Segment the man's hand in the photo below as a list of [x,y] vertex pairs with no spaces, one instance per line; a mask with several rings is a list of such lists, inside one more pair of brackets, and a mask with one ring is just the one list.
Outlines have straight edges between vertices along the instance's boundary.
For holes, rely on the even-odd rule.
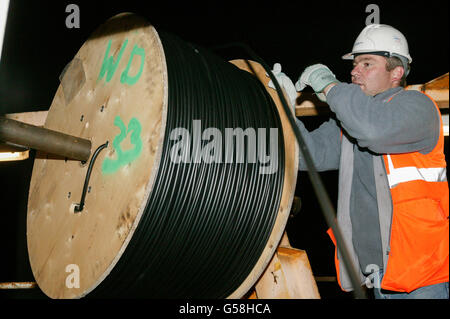
[[322,64],[315,64],[307,67],[301,75],[299,79],[296,83],[295,87],[297,91],[301,91],[307,86],[311,86],[316,93],[320,100],[325,101],[327,100],[323,91],[327,88],[332,84],[340,83],[335,76],[328,67]]
[[[281,70],[281,66],[279,63],[275,63],[272,72],[281,88],[285,90],[285,91],[288,96],[291,107],[294,107],[297,96],[297,92],[293,83],[289,77],[284,74]],[[271,79],[268,84],[269,87],[275,89],[275,86]]]

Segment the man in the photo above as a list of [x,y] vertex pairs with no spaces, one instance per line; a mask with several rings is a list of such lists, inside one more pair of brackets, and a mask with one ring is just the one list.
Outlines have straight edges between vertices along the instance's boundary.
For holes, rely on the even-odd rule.
[[[336,116],[309,133],[299,119],[297,123],[319,171],[339,169],[339,188],[337,214],[338,223],[355,265],[359,267],[361,284],[373,282],[375,298],[448,298],[449,264],[449,223],[448,188],[445,157],[443,151],[444,142],[442,121],[438,107],[430,97],[417,91],[407,91],[402,88],[412,60],[409,54],[406,39],[399,31],[388,25],[367,25],[356,39],[352,52],[342,57],[353,60],[352,84],[339,82],[329,68],[321,64],[316,64],[305,69],[295,86],[300,91],[310,85],[321,100],[326,101]],[[342,290],[353,291],[350,280],[337,251],[336,256],[337,277]],[[279,68],[276,78],[293,100],[291,85],[286,85],[286,78]],[[308,169],[300,157],[300,170]]]

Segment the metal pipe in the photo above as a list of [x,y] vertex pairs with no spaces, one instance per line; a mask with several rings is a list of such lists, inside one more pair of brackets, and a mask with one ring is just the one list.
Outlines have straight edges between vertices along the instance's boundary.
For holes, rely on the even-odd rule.
[[91,143],[89,140],[66,134],[56,131],[28,124],[14,120],[2,117],[0,117],[0,140],[14,144],[31,148],[52,154],[58,155],[72,159],[83,161],[87,161],[89,159],[91,151]]

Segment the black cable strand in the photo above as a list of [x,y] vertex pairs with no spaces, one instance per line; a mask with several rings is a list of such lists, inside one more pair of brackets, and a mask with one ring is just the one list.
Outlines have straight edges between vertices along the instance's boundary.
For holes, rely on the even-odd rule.
[[74,209],[74,213],[79,213],[83,211],[84,207],[86,194],[88,189],[91,172],[96,159],[101,150],[102,150],[108,146],[108,140],[107,142],[99,146],[96,150],[91,158],[87,171],[82,191],[82,195],[79,203],[75,205]]

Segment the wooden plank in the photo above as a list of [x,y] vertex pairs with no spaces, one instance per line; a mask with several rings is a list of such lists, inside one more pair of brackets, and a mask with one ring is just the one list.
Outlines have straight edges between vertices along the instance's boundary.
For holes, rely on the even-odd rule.
[[5,117],[29,124],[37,126],[44,126],[45,121],[47,117],[48,111],[38,111],[36,112],[29,112],[13,113],[5,114]]
[[281,242],[267,268],[254,287],[257,299],[319,299],[320,295],[309,262],[306,252],[304,250],[296,249],[291,247],[286,233],[284,233]]
[[17,151],[12,150],[16,147],[0,143],[0,162],[7,161],[15,161],[24,160],[29,158],[29,151],[27,150],[22,150],[24,151],[16,150]]
[[34,282],[1,282],[0,285],[0,289],[4,290],[15,289],[32,289],[37,287],[36,283]]
[[306,252],[302,250],[284,247],[279,247],[277,251],[278,257],[281,263],[283,271],[287,279],[287,288],[292,298],[305,299],[319,299],[320,295],[312,272]]
[[336,276],[315,276],[315,281],[318,282],[332,282],[337,283],[337,279]]
[[255,289],[258,299],[289,299],[293,298],[290,294],[287,288],[287,279],[284,273],[281,268],[281,263],[278,257],[278,253],[276,252],[264,273],[256,284]]
[[315,94],[306,92],[299,92],[296,101],[295,110],[295,114],[297,117],[304,116],[310,116],[327,115],[331,112],[328,104],[319,100]]
[[420,91],[425,93],[434,99],[440,109],[449,109],[449,72],[443,75],[424,84],[411,85],[404,88],[407,90],[415,90]]
[[283,247],[279,246],[277,251],[266,270],[255,286],[256,295],[260,299],[320,299],[320,295],[311,269],[307,255],[305,251],[289,247]]

